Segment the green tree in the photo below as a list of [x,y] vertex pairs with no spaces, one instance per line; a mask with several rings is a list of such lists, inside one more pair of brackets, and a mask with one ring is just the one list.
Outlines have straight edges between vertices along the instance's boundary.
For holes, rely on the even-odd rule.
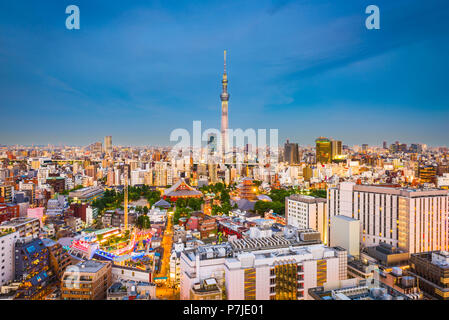
[[149,229],[151,226],[150,220],[148,216],[146,215],[140,215],[137,220],[137,224],[138,228],[143,229]]

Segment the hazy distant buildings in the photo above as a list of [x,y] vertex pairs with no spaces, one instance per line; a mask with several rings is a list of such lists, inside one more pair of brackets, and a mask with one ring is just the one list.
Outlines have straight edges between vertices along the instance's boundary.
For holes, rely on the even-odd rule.
[[288,139],[284,146],[284,161],[290,164],[295,164],[299,163],[299,151],[298,144],[296,143],[290,143]]
[[106,136],[104,140],[104,151],[105,153],[110,155],[112,152],[112,136]]
[[316,139],[316,163],[320,163],[323,164],[333,162],[331,161],[336,160],[343,154],[342,141],[330,139],[324,137],[320,137]]
[[315,142],[316,142],[316,162],[321,164],[330,163],[332,159],[332,148],[331,141],[327,138],[323,137],[319,137]]

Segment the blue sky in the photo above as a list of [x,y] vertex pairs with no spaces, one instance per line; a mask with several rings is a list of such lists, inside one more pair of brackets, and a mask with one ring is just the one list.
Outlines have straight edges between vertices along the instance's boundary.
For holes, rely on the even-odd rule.
[[[192,130],[192,120],[201,120],[204,128],[219,128],[221,78],[224,48],[228,50],[229,106],[230,128],[278,128],[281,144],[287,139],[310,146],[319,135],[332,137],[350,145],[366,143],[381,145],[383,141],[421,142],[430,145],[449,145],[449,2],[442,0],[370,0],[308,0],[288,1],[256,0],[201,1],[195,0],[134,1],[72,0],[16,0],[0,2],[0,106],[4,120],[0,126],[0,144],[63,144],[82,145],[103,139],[104,135],[112,135],[114,145],[168,145],[170,132],[177,127]],[[372,3],[380,7],[381,30],[365,29],[365,8]],[[72,4],[78,5],[81,13],[81,30],[67,30],[65,8]]]

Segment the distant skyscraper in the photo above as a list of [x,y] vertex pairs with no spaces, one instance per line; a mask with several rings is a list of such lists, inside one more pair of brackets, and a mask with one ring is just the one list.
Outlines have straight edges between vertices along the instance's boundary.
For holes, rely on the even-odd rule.
[[295,164],[299,163],[299,155],[298,144],[296,143],[290,143],[288,139],[284,146],[284,160],[290,164]]
[[220,96],[222,103],[221,127],[222,149],[223,155],[225,151],[226,151],[228,142],[228,138],[226,132],[228,128],[228,105],[229,95],[227,91],[227,85],[228,83],[226,69],[226,49],[224,52],[224,71],[222,81],[222,92]]
[[387,141],[384,141],[383,143],[383,147],[384,149],[388,149]]
[[342,141],[336,140],[332,140],[331,143],[331,150],[332,154],[331,156],[332,160],[336,158],[338,156],[342,155]]
[[320,137],[316,139],[316,162],[324,164],[325,163],[329,163],[331,162],[332,152],[332,147],[331,142],[328,138],[322,137]]
[[105,153],[110,154],[112,153],[112,136],[106,136],[104,140],[104,149]]

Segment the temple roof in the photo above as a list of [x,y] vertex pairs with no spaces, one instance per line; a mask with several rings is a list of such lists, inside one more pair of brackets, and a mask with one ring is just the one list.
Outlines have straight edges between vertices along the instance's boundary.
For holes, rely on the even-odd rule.
[[193,196],[198,196],[202,195],[202,192],[195,189],[190,186],[185,182],[184,178],[181,178],[178,182],[171,187],[167,189],[164,191],[164,195],[170,197],[174,197]]

